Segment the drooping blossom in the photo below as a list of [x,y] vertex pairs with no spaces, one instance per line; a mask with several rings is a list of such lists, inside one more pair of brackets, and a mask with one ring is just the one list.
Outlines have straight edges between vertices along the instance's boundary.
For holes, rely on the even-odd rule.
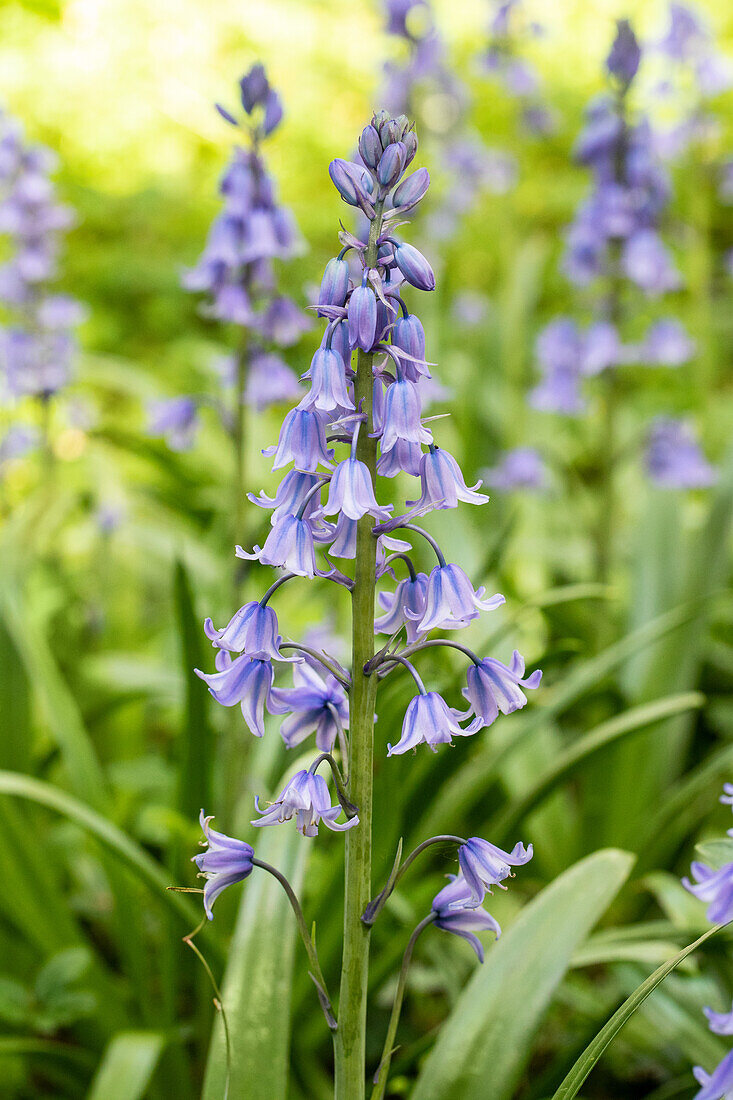
[[470,904],[472,892],[462,875],[449,877],[451,881],[433,898],[432,910],[435,915],[435,926],[446,932],[456,935],[466,940],[474,950],[480,963],[484,961],[484,947],[475,933],[485,931],[493,932],[497,940],[501,934],[501,928],[497,921],[487,912]]
[[211,828],[210,823],[214,815],[205,816],[202,808],[200,815],[200,822],[207,847],[206,851],[193,857],[201,875],[206,879],[204,890],[203,902],[206,915],[209,920],[213,919],[212,907],[219,894],[228,886],[246,879],[253,870],[254,849],[246,842],[232,838]]
[[273,825],[289,820],[295,815],[297,829],[305,836],[318,836],[318,825],[322,822],[332,831],[343,832],[359,825],[358,815],[351,817],[344,823],[338,823],[336,819],[342,814],[342,808],[340,804],[332,806],[326,781],[322,776],[306,771],[299,771],[289,782],[275,801],[267,809],[260,809],[259,798],[255,798],[255,806],[261,818],[253,820],[252,824],[258,827]]
[[492,725],[500,712],[506,715],[524,707],[528,701],[523,691],[538,688],[543,674],[539,670],[524,679],[525,664],[524,659],[515,649],[510,667],[493,658],[484,658],[470,665],[467,672],[467,685],[462,692],[470,705],[466,717],[475,716],[468,728],[471,732]]
[[522,843],[517,843],[511,852],[506,852],[482,838],[474,837],[458,848],[459,862],[462,874],[470,891],[470,897],[458,905],[463,908],[475,908],[482,904],[486,893],[491,893],[492,886],[502,884],[505,879],[512,876],[512,867],[523,866],[533,858],[533,848],[531,844],[526,848]]

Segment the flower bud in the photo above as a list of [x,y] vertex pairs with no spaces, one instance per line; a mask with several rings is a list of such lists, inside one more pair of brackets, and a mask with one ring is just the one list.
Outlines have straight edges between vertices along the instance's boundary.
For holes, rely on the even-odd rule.
[[358,143],[359,152],[365,164],[372,169],[376,169],[378,163],[382,154],[382,148],[378,133],[373,125],[368,125],[363,130]]
[[422,167],[401,182],[395,191],[393,198],[394,207],[404,211],[411,209],[423,198],[427,191],[430,183],[428,170]]
[[264,105],[270,89],[264,68],[261,63],[256,63],[240,81],[241,102],[245,111],[249,114],[258,106]]
[[377,300],[372,290],[366,286],[359,286],[353,291],[348,305],[348,317],[349,341],[351,348],[358,347],[365,351],[370,351],[375,342],[376,336],[377,314]]
[[317,305],[325,305],[344,306],[348,292],[349,276],[349,265],[344,259],[332,258],[327,263],[320,287]]
[[404,144],[398,142],[391,145],[383,152],[378,164],[376,171],[378,181],[384,188],[389,189],[395,185],[404,171],[406,156],[406,150]]
[[368,199],[368,195],[373,189],[373,182],[367,171],[363,168],[340,158],[335,158],[329,166],[329,174],[334,185],[342,197],[351,206],[361,206],[363,201]]
[[432,269],[427,260],[418,249],[408,243],[400,243],[395,247],[394,254],[396,264],[407,282],[420,290],[431,291],[435,289],[435,277]]
[[416,153],[418,145],[417,134],[411,129],[404,134],[403,141],[406,148],[406,156],[405,167],[409,166],[413,159]]

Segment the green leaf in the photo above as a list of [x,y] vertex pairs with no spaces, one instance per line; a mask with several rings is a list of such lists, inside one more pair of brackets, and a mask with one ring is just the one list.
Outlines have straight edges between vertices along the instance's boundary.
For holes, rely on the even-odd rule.
[[0,770],[0,794],[24,798],[57,811],[89,832],[128,867],[158,898],[161,904],[174,911],[178,917],[193,927],[200,921],[199,911],[180,895],[167,889],[170,884],[169,877],[162,867],[146,853],[144,849],[120,830],[110,821],[72,796],[45,782],[31,777]]
[[710,865],[716,870],[722,868],[725,864],[733,862],[733,838],[722,838],[697,844],[695,850],[700,860]]
[[520,822],[531,812],[578,766],[599,750],[652,724],[703,705],[706,698],[698,692],[687,692],[633,708],[603,723],[579,739],[557,757],[552,765],[520,798],[515,800],[497,817],[490,830],[499,842]]
[[94,747],[85,726],[76,702],[61,674],[46,639],[33,620],[33,616],[22,605],[18,591],[3,583],[0,587],[0,609],[7,631],[24,663],[28,678],[42,706],[48,727],[60,750],[70,784],[75,793],[99,809],[106,807],[108,797],[106,782]]
[[4,1023],[17,1027],[30,1024],[33,1014],[33,999],[29,990],[17,980],[4,976],[0,976],[0,1019]]
[[209,805],[210,766],[213,738],[208,717],[208,693],[202,690],[202,685],[194,673],[194,668],[203,668],[205,659],[200,620],[195,612],[191,588],[187,571],[181,562],[175,562],[174,590],[181,649],[181,660],[185,690],[184,722],[179,741],[179,782],[178,805],[184,815],[195,817],[201,808]]
[[479,967],[461,994],[418,1078],[411,1100],[485,1100],[489,1081],[491,1100],[509,1100],[531,1053],[531,1044],[541,1020],[576,951],[624,883],[634,863],[631,854],[611,849],[592,854],[566,871],[525,908],[514,926],[490,949],[484,967]]
[[[258,1096],[283,1097],[287,1095],[289,1051],[290,996],[294,949],[298,950],[297,964],[307,969],[307,959],[299,942],[295,943],[296,928],[292,911],[281,885],[265,871],[256,869],[242,886],[243,895],[222,989],[222,999],[232,1042],[232,1061],[228,1100],[250,1100],[254,1081]],[[258,842],[257,857],[278,867],[297,892],[304,875],[308,845],[296,830],[269,830]],[[202,1100],[221,1100],[226,1095],[227,1055],[223,1024],[219,1014],[213,1029]],[[314,986],[312,1011],[320,1014]]]
[[421,835],[436,835],[450,828],[458,813],[472,806],[481,799],[489,784],[500,772],[506,758],[515,752],[535,731],[566,710],[600,682],[609,673],[654,641],[678,629],[695,615],[695,608],[686,605],[668,612],[623,638],[573,670],[567,677],[545,693],[541,702],[525,719],[513,723],[510,737],[498,751],[489,744],[485,752],[473,756],[448,780],[442,783],[439,793],[431,802],[426,814],[419,824]]
[[661,982],[689,955],[700,945],[721,929],[716,925],[661,966],[639,986],[611,1017],[581,1055],[554,1094],[551,1100],[572,1100],[577,1094],[591,1071],[615,1037],[627,1021]]
[[87,947],[79,946],[56,953],[43,967],[36,978],[35,987],[36,997],[40,1000],[44,1000],[53,995],[59,990],[81,979],[88,970],[92,961],[91,953]]
[[87,1095],[87,1100],[141,1100],[145,1095],[165,1044],[165,1036],[159,1032],[145,1031],[124,1031],[114,1036],[107,1048]]

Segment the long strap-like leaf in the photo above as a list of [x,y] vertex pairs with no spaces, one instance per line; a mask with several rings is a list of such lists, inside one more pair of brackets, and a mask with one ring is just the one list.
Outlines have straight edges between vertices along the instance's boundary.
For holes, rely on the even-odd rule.
[[716,925],[661,966],[641,984],[611,1017],[578,1059],[554,1094],[551,1100],[573,1100],[586,1079],[607,1048],[627,1021],[664,979],[688,956],[724,926]]

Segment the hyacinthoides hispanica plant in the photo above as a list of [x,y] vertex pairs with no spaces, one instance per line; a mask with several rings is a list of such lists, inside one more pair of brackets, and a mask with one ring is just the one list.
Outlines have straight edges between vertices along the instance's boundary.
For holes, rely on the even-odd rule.
[[[0,267],[0,303],[3,319],[0,329],[0,395],[4,403],[20,402],[29,397],[39,405],[45,454],[50,455],[49,424],[52,398],[69,383],[76,351],[74,330],[84,317],[83,307],[71,296],[56,292],[53,285],[58,275],[58,260],[62,234],[74,224],[74,211],[58,201],[52,176],[56,161],[50,150],[28,142],[19,123],[0,111],[0,236],[7,238],[9,255]],[[20,455],[32,446],[37,434],[34,426],[15,423],[1,445],[6,454]]]
[[[278,202],[275,185],[262,154],[262,143],[274,133],[284,116],[280,98],[269,83],[263,66],[257,63],[238,81],[243,117],[241,123],[226,107],[216,107],[223,118],[242,133],[247,147],[236,145],[218,184],[224,206],[212,223],[203,253],[195,267],[184,273],[183,284],[189,290],[206,294],[209,300],[201,312],[212,319],[234,326],[238,346],[233,358],[224,360],[222,368],[223,381],[232,385],[232,408],[222,410],[222,420],[231,435],[234,458],[234,507],[232,513],[236,538],[242,537],[246,406],[259,412],[271,405],[291,400],[298,394],[297,379],[278,352],[296,342],[308,327],[308,320],[297,304],[279,290],[274,261],[291,259],[300,248],[300,237],[291,212]],[[165,436],[173,449],[190,447],[197,422],[199,401],[192,396],[180,396],[151,406],[150,433]]]
[[[296,772],[272,804],[258,809],[257,828],[293,819],[303,836],[317,836],[319,823],[345,834],[344,931],[338,1007],[332,1004],[298,899],[280,871],[258,859],[251,845],[211,830],[208,817],[201,816],[207,850],[195,858],[205,883],[204,906],[208,918],[220,890],[260,869],[275,876],[288,894],[309,959],[311,976],[334,1039],[336,1100],[359,1100],[366,1094],[365,1040],[370,929],[398,881],[425,849],[438,842],[456,845],[460,872],[436,896],[407,943],[382,1059],[376,1069],[373,1097],[384,1095],[409,964],[417,937],[431,924],[467,939],[481,960],[484,954],[476,931],[501,929],[482,906],[486,894],[532,857],[532,848],[518,844],[509,853],[480,838],[430,837],[402,861],[400,850],[386,886],[374,896],[371,871],[372,799],[378,685],[399,672],[413,678],[417,690],[406,710],[400,738],[386,730],[375,751],[397,756],[425,744],[433,751],[457,738],[471,735],[527,703],[523,690],[538,687],[540,671],[524,679],[524,661],[516,651],[509,666],[433,633],[459,629],[505,602],[500,594],[486,598],[457,563],[448,562],[436,540],[414,520],[434,509],[454,508],[461,501],[482,506],[489,499],[467,484],[453,456],[438,446],[421,414],[421,384],[429,375],[423,326],[407,305],[406,291],[434,289],[434,273],[422,254],[395,234],[428,190],[429,174],[424,167],[403,178],[416,153],[417,138],[408,118],[380,112],[359,137],[360,164],[334,159],[328,171],[345,203],[362,210],[370,227],[366,241],[341,231],[342,251],[327,263],[316,308],[327,327],[305,377],[310,386],[297,406],[286,415],[277,444],[264,453],[274,457],[273,470],[289,468],[273,498],[249,496],[253,503],[272,510],[271,532],[251,553],[237,546],[237,556],[282,570],[261,600],[243,605],[222,630],[206,621],[206,633],[217,651],[215,673],[198,672],[221,705],[239,706],[251,733],[263,737],[265,712],[286,716],[280,730],[287,745],[297,745],[315,731],[316,756],[308,769]],[[317,576],[350,592],[352,604],[351,672],[325,653],[299,643],[283,641],[272,602],[282,585]],[[450,707],[439,694],[426,688],[413,660],[425,649],[446,646],[458,650],[468,661],[465,711]],[[376,490],[402,472],[420,480],[420,496],[395,516],[393,504],[379,504]],[[437,561],[429,575],[417,570],[410,555],[414,538],[426,541]],[[391,592],[378,592],[382,614],[374,618],[378,585],[402,566],[408,573]],[[294,687],[275,686],[275,667],[292,664]],[[329,771],[336,791],[333,805],[322,768]],[[359,274],[352,282],[347,253],[354,256]],[[331,559],[354,562],[348,576]],[[375,634],[388,635],[387,643],[375,651]]]
[[[621,20],[605,66],[612,89],[592,103],[575,151],[578,161],[593,171],[593,188],[579,209],[567,235],[563,272],[573,284],[596,290],[592,323],[583,331],[568,317],[555,318],[540,334],[536,348],[544,376],[529,398],[536,409],[577,417],[588,408],[581,387],[583,379],[596,378],[600,428],[597,444],[598,504],[594,535],[597,579],[608,581],[612,563],[617,507],[616,473],[620,461],[630,448],[629,441],[619,439],[619,407],[623,384],[618,369],[628,365],[677,368],[691,360],[696,347],[676,317],[655,319],[641,338],[631,343],[627,338],[637,319],[639,293],[653,300],[681,287],[681,277],[660,234],[660,220],[670,200],[669,181],[656,156],[649,120],[633,112],[629,99],[643,54],[629,22]],[[690,426],[668,418],[652,423],[646,465],[652,480],[663,486],[687,487],[709,485],[714,473],[701,456]]]

